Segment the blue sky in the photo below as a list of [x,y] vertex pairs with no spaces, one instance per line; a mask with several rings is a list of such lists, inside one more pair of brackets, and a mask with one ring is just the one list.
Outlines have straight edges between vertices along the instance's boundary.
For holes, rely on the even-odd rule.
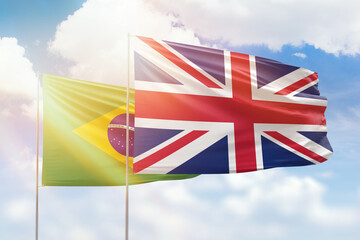
[[[319,88],[322,95],[327,96],[329,102],[326,114],[328,126],[328,136],[335,153],[326,163],[315,166],[272,170],[227,176],[223,175],[201,176],[191,180],[157,183],[130,187],[130,239],[339,239],[347,235],[346,239],[357,239],[360,234],[360,186],[358,172],[360,165],[359,135],[360,115],[360,18],[357,11],[360,7],[358,1],[348,1],[346,5],[339,1],[284,1],[280,0],[234,1],[211,1],[189,0],[174,4],[167,0],[101,1],[97,0],[79,1],[0,1],[0,126],[1,132],[0,161],[3,166],[0,170],[0,239],[30,239],[34,236],[35,200],[35,121],[36,72],[46,73],[112,84],[124,85],[126,73],[126,42],[127,32],[185,43],[211,46],[273,59],[318,72],[320,81]],[[41,187],[40,192],[40,239],[118,239],[124,236],[124,187],[91,187],[79,188]]]

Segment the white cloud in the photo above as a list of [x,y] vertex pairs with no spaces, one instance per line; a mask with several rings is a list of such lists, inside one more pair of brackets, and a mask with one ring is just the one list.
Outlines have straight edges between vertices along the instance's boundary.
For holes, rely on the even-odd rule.
[[[331,227],[341,227],[356,226],[359,222],[359,209],[343,206],[329,206],[324,202],[326,190],[325,186],[311,177],[305,177],[301,178],[287,175],[282,171],[277,171],[269,172],[265,171],[251,174],[246,174],[235,176],[230,176],[226,178],[233,189],[238,191],[238,193],[234,192],[227,197],[224,201],[226,207],[235,211],[240,215],[244,216],[254,216],[262,212],[268,212],[271,208],[270,212],[278,217],[283,216],[287,216],[305,219],[310,223],[320,226]],[[345,220],[339,223],[339,219]]]
[[[274,0],[270,3],[264,0],[250,1],[245,2],[212,0],[205,3],[199,0],[189,0],[181,1],[176,4],[168,1],[158,0],[147,1],[143,0],[124,1],[110,0],[88,0],[83,6],[58,25],[56,33],[53,40],[49,42],[49,51],[62,57],[72,63],[68,70],[67,76],[75,78],[126,86],[127,72],[127,34],[140,35],[193,44],[199,44],[198,36],[207,40],[235,46],[251,44],[260,45],[265,45],[274,50],[279,50],[285,44],[291,44],[297,46],[304,44],[310,44],[327,52],[337,54],[355,54],[360,52],[360,29],[353,26],[360,25],[360,18],[356,10],[360,3],[353,1],[347,4],[337,4],[333,1],[286,1]],[[294,53],[295,56],[302,58],[307,56],[303,53]]]
[[1,115],[5,117],[12,117],[13,115],[9,109],[5,108],[4,107],[1,111]]
[[37,78],[32,68],[32,64],[25,56],[25,49],[18,44],[16,38],[2,37],[4,38],[0,38],[0,64],[1,68],[0,75],[0,82],[1,80],[0,91],[3,93],[19,94],[19,95],[27,97],[31,99],[35,99],[36,95]]
[[[304,231],[311,233],[311,239],[336,239],[328,237],[335,232],[357,232],[359,208],[355,206],[347,206],[339,204],[332,206],[325,203],[327,190],[323,184],[310,177],[300,177],[292,176],[283,171],[276,170],[244,174],[224,176],[218,175],[209,175],[183,181],[172,181],[151,183],[142,185],[130,186],[130,239],[145,239],[149,238],[162,240],[169,239],[179,240],[190,239],[208,240],[215,239],[245,239],[249,240],[274,239],[304,239]],[[51,188],[45,187],[40,189],[41,212],[40,229],[42,237],[55,240],[64,238],[71,239],[96,239],[100,238],[113,239],[122,238],[124,231],[124,187],[92,188]],[[14,213],[6,214],[14,219],[25,219]],[[211,182],[218,182],[215,186],[211,187]]]
[[144,0],[123,1],[113,0],[100,1],[98,0],[88,0],[83,6],[59,25],[53,41],[49,43],[49,50],[73,62],[73,66],[69,68],[70,77],[94,81],[109,83],[126,86],[127,76],[127,42],[128,32],[134,35],[140,35],[195,44],[199,44],[199,40],[195,36],[194,32],[179,25],[177,19],[171,14],[159,12]]
[[26,188],[33,190],[35,185],[34,181],[35,177],[35,150],[34,152],[35,144],[36,128],[35,124],[36,114],[37,78],[33,68],[32,64],[26,56],[25,48],[19,45],[16,38],[9,38],[5,37],[0,39],[0,64],[1,68],[0,73],[0,102],[1,116],[0,157],[4,164],[3,167],[5,175],[10,178],[18,178],[22,183],[18,182]]
[[[35,121],[37,118],[37,100],[34,100],[26,104],[25,103],[21,104],[20,108],[22,112],[23,115]],[[43,104],[43,100],[41,99],[39,99],[39,118],[41,117],[43,109],[42,104]]]
[[250,44],[265,45],[274,50],[278,50],[285,44],[290,44],[296,46],[306,43],[321,49],[329,53],[338,54],[349,54],[351,55],[360,53],[360,16],[357,11],[360,7],[360,2],[355,0],[347,1],[343,4],[335,0],[307,0],[303,1],[295,0],[288,1],[280,0],[273,0],[239,1],[231,0],[227,1],[217,0],[206,1],[206,5],[202,0],[190,0],[180,1],[174,4],[170,1],[164,0],[152,0],[153,4],[164,12],[168,12],[175,13],[184,26],[195,30],[195,32],[201,36],[210,40],[220,40],[233,46]]
[[36,106],[37,84],[37,78],[31,62],[25,57],[25,49],[17,43],[17,38],[12,38],[4,37],[0,39],[0,64],[1,68],[0,75],[0,79],[1,83],[0,88],[0,99],[1,101],[0,106],[2,110],[1,115],[7,118],[19,117],[20,115],[24,115],[36,120],[36,111],[34,111]]
[[72,240],[77,240],[82,239],[93,240],[98,239],[93,232],[89,229],[77,226],[70,231],[69,235],[69,239]]
[[183,185],[178,185],[171,188],[166,189],[166,191],[164,191],[164,194],[165,198],[172,202],[178,203],[181,204],[186,204],[190,206],[195,203],[196,200],[195,199],[189,192],[187,188]]
[[337,175],[332,171],[323,171],[325,172],[320,172],[315,175],[318,177],[324,179],[331,179],[335,177]]
[[[150,184],[131,187],[131,213],[134,224],[143,229],[143,233],[136,233],[136,239],[150,235],[160,239],[212,239],[234,239],[230,236],[240,236],[245,239],[264,239],[260,236],[267,236],[267,239],[302,239],[300,234],[298,238],[294,237],[305,229],[315,236],[323,236],[319,229],[326,229],[331,228],[333,232],[355,229],[360,223],[359,215],[360,210],[357,206],[335,205],[327,204],[328,190],[324,184],[308,176],[300,177],[289,175],[280,169],[260,172],[222,176],[201,176],[195,179],[183,181],[174,181]],[[208,186],[212,184],[205,181],[212,179],[218,184],[213,188]],[[220,233],[216,227],[221,225]],[[199,229],[196,234],[191,230]],[[345,220],[339,222],[339,218]]]
[[36,156],[32,149],[27,146],[23,149],[19,150],[18,154],[14,155],[14,159],[11,162],[13,168],[20,173],[33,175],[35,173],[36,169]]
[[[33,191],[35,187],[36,175],[36,155],[34,151],[28,146],[22,147],[23,143],[19,142],[19,146],[8,146],[12,144],[2,143],[6,146],[0,148],[1,154],[0,156],[6,160],[6,165],[3,167],[8,170],[5,173],[11,175],[11,177],[16,178],[17,181],[12,184],[20,186],[24,190],[28,190]],[[43,169],[41,169],[42,163],[42,158],[43,157],[39,156],[39,175],[40,177]],[[38,182],[41,184],[41,176]],[[17,138],[11,138],[12,141]],[[17,145],[14,143],[13,141],[13,145]]]
[[20,199],[14,199],[9,202],[3,206],[3,210],[2,211],[6,218],[11,221],[18,222],[29,222],[30,218],[32,221],[33,213],[33,208],[34,210],[33,202],[26,198],[22,198]]
[[308,56],[307,55],[303,53],[297,52],[298,53],[294,53],[293,55],[300,58],[304,59]]

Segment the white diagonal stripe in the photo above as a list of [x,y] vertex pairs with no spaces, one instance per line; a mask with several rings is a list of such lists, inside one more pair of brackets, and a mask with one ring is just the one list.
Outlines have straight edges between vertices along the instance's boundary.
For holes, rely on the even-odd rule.
[[261,140],[261,136],[264,136],[270,140],[290,151],[306,159],[315,163],[319,163],[318,162],[291,148],[263,132],[270,131],[274,131],[278,132],[288,138],[292,140],[302,146],[327,159],[329,158],[332,153],[331,151],[318,144],[310,139],[307,138],[299,133],[297,132],[327,132],[327,127],[324,125],[313,125],[291,124],[254,124],[255,148],[257,165],[257,169],[263,169],[263,161]]
[[210,146],[218,141],[219,139],[216,133],[210,131],[200,137],[189,143],[185,146],[147,168],[139,172],[139,174],[148,174],[153,173],[164,174],[168,173],[184,163],[204,150]]
[[153,148],[145,152],[140,155],[136,156],[133,161],[135,163],[155,153],[168,145],[173,142],[176,141],[191,132],[192,131],[186,130],[183,131],[171,138],[167,140]]
[[291,152],[309,161],[315,164],[318,164],[319,162],[303,154],[292,148],[287,145],[286,145],[274,138],[265,133],[262,135],[271,141],[286,149]]
[[150,150],[134,158],[134,163],[151,155],[171,143],[181,138],[192,131],[197,130],[209,131],[202,136],[155,164],[154,164],[138,173],[165,173],[169,172],[175,168],[201,152],[227,135],[228,140],[229,160],[229,172],[232,173],[236,172],[235,144],[234,129],[234,123],[205,122],[191,121],[166,120],[141,118],[135,118],[135,127],[141,127],[163,129],[183,130],[184,131],[162,143]]
[[302,146],[319,155],[327,159],[332,155],[332,152],[324,147],[320,145],[308,138],[297,132],[279,131],[277,131],[281,134],[295,142]]
[[[179,67],[155,50],[139,39],[137,39],[135,46],[135,51],[139,53],[143,57],[155,65],[178,81],[184,85],[175,84],[171,84],[158,82],[150,82],[142,81],[139,79],[135,79],[135,89],[140,90],[157,91],[164,92],[177,93],[199,95],[209,96],[226,97],[228,98],[232,96],[231,84],[227,84],[232,81],[226,78],[226,85],[220,84],[224,87],[219,89],[213,88],[209,88],[203,84],[198,80]],[[226,64],[226,67],[229,67],[229,64]],[[228,69],[225,70],[229,71]]]
[[220,82],[211,75],[198,66],[174,49],[164,42],[162,41],[156,41],[164,47],[182,60],[190,66],[195,69],[200,73],[206,77],[220,87],[224,88],[226,86]]
[[[252,98],[254,100],[258,100],[279,102],[283,102],[290,103],[311,105],[320,106],[327,106],[327,100],[294,96],[298,93],[299,89],[294,94],[284,95],[279,95],[275,93],[284,88],[299,80],[294,78],[296,76],[302,77],[301,79],[309,75],[311,71],[301,68],[297,70],[262,87],[258,89],[257,84],[257,79],[256,60],[255,56],[249,55],[250,65],[251,84]],[[312,86],[310,83],[307,87]],[[304,71],[303,75],[300,71]],[[304,86],[302,90],[306,89]]]
[[288,94],[290,96],[294,96],[299,93],[300,93],[305,90],[315,85],[319,82],[318,78],[317,80],[315,80],[307,84],[302,87],[301,87],[294,91]]
[[295,83],[304,78],[309,76],[315,72],[306,69],[300,68],[283,76],[269,83],[262,87],[260,88],[267,91],[275,93]]

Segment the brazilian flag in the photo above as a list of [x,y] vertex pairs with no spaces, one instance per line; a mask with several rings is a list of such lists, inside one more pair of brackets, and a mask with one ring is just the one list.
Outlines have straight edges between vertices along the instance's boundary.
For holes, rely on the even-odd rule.
[[[42,186],[114,186],[125,185],[126,168],[125,164],[126,160],[126,88],[104,84],[66,78],[52,75],[44,74],[42,78],[43,82],[43,103],[44,107],[43,130],[43,159]],[[134,90],[130,89],[129,117],[130,115],[129,140],[129,184],[136,184],[166,180],[176,180],[194,177],[197,175],[159,174],[133,175],[132,166],[134,138]]]

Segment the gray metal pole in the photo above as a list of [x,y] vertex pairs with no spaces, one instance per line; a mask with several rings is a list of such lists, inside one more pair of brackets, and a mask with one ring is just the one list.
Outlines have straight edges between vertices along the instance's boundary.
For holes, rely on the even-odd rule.
[[35,239],[38,240],[38,205],[39,199],[38,195],[39,185],[38,179],[39,175],[39,91],[40,85],[39,72],[37,72],[37,113],[36,132],[36,203],[35,230]]
[[128,179],[129,177],[129,100],[130,76],[130,36],[128,33],[128,62],[127,83],[127,109],[126,122],[127,126],[126,131],[126,196],[125,217],[125,239],[128,240],[129,222],[129,183]]

